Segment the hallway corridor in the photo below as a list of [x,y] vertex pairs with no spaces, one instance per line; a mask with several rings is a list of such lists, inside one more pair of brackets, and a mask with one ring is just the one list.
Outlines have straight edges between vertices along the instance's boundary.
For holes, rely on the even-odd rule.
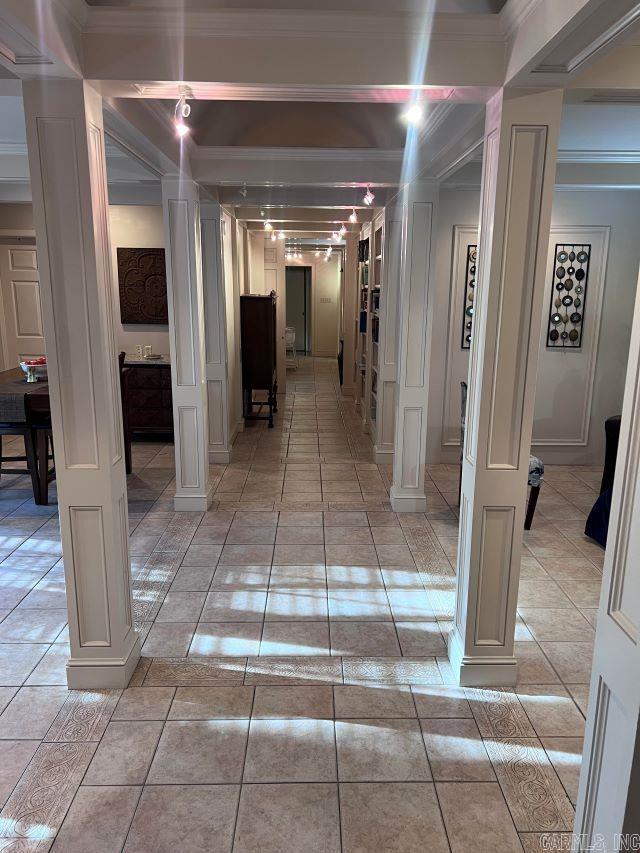
[[[457,467],[440,465],[428,472],[428,513],[395,515],[388,505],[389,468],[371,463],[372,447],[348,401],[340,400],[335,361],[300,358],[272,431],[259,421],[237,437],[232,464],[212,466],[214,504],[207,514],[172,512],[173,447],[134,444],[134,473],[129,478],[134,614],[143,639],[142,658],[128,690],[67,692],[64,584],[54,508],[34,508],[22,477],[1,477],[0,650],[0,851],[228,853],[494,853],[543,850],[541,832],[569,843],[578,776],[602,554],[579,533],[599,472],[594,469],[550,469],[523,561],[517,643],[520,682],[513,692],[454,687],[447,660],[446,636],[455,598]],[[560,505],[570,520],[560,532],[550,520]]]

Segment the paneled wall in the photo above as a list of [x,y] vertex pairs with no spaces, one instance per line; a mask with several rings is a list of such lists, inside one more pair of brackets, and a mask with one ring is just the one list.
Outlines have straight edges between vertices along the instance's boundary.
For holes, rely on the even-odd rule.
[[[549,463],[602,464],[604,419],[620,412],[640,254],[640,193],[633,191],[557,191],[554,199],[544,319],[535,412],[533,450]],[[459,454],[460,382],[467,377],[468,351],[461,348],[461,333],[464,308],[464,281],[467,244],[476,242],[479,198],[476,190],[442,190],[438,239],[436,316],[443,318],[434,331],[431,370],[428,445],[428,462],[456,462]],[[555,243],[584,241],[592,244],[592,258],[584,317],[584,337],[581,351],[563,352],[547,350],[545,336]]]
[[117,348],[130,353],[134,352],[137,344],[151,345],[156,353],[169,354],[168,326],[128,324],[124,326],[120,320],[117,268],[117,248],[162,248],[165,244],[165,240],[162,207],[149,205],[109,205],[112,258],[114,306],[114,321]]

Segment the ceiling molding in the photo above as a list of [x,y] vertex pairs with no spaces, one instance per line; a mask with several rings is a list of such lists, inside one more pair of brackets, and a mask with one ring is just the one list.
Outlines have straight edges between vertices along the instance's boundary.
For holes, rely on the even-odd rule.
[[524,22],[541,0],[509,0],[498,15],[502,31],[508,39],[522,26]]
[[[331,11],[252,10],[249,16],[246,10],[194,10],[91,7],[83,31],[90,34],[119,33],[146,35],[155,32],[183,37],[248,38],[276,38],[280,37],[317,38],[326,35],[332,38],[374,37],[386,40],[404,39],[417,36],[424,28],[424,18],[412,14]],[[430,39],[445,42],[504,42],[499,16],[492,14],[436,13],[433,17]]]
[[562,149],[558,151],[557,160],[560,163],[615,164],[640,163],[640,150],[580,150]]
[[[600,52],[609,49],[631,29],[640,22],[640,2],[635,5],[595,38],[589,42],[580,50],[558,63],[547,63],[543,60],[532,69],[532,74],[571,74],[581,69],[584,64],[594,59]],[[570,35],[566,42],[571,43],[572,38]]]
[[373,149],[307,148],[222,146],[196,146],[193,151],[192,157],[194,161],[222,161],[226,160],[265,161],[289,161],[293,160],[319,162],[336,162],[340,161],[355,162],[372,162],[381,161],[398,163],[403,160],[404,149],[392,150]]
[[27,156],[28,151],[26,141],[0,141],[0,156],[18,155],[19,156]]
[[[409,101],[417,91],[423,101],[447,101],[455,97],[456,103],[459,99],[455,90],[450,87],[440,87],[413,85],[342,85],[338,84],[322,86],[303,84],[245,84],[223,83],[188,83],[194,100],[235,101],[239,100],[266,101],[341,102],[339,103],[372,102],[404,103]],[[177,82],[149,83],[133,83],[133,91],[138,97],[173,100],[179,97],[184,84]]]

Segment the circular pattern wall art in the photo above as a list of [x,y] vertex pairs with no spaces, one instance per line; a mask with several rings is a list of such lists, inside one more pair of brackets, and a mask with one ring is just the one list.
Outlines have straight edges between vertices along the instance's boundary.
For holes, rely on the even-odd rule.
[[461,349],[470,349],[473,321],[477,266],[477,244],[468,244],[467,250],[465,286],[464,309],[462,325]]
[[579,349],[582,344],[584,317],[591,252],[591,244],[556,244],[555,249],[547,335],[547,347],[561,349]]

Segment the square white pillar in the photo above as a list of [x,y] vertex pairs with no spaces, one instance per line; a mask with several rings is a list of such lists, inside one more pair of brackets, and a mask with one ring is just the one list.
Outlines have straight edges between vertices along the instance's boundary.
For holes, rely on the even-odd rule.
[[562,99],[560,90],[533,93],[507,90],[498,93],[487,106],[475,311],[470,358],[468,398],[461,495],[455,623],[448,642],[451,662],[463,685],[513,685],[517,679],[517,666],[514,654],[514,635],[539,344]]
[[26,81],[23,88],[30,172],[36,230],[57,478],[58,499],[66,585],[71,656],[66,668],[69,687],[81,689],[126,687],[139,658],[139,641],[132,622],[127,502],[119,376],[113,324],[112,273],[101,95],[82,81]]
[[228,359],[226,333],[225,288],[222,253],[220,206],[215,202],[204,202],[200,208],[202,243],[203,281],[205,324],[205,350],[208,418],[208,458],[210,463],[226,463],[230,462],[228,375],[227,367]]
[[415,181],[404,190],[403,207],[402,244],[398,293],[398,350],[393,471],[393,480],[390,493],[392,509],[398,512],[425,512],[426,500],[424,487],[425,473],[428,390],[429,379],[428,362],[431,344],[432,298],[430,293],[433,270],[434,235],[438,202],[438,183]]
[[174,505],[175,511],[206,511],[211,499],[211,491],[209,481],[207,391],[205,360],[204,308],[202,273],[201,231],[198,184],[187,178],[171,177],[162,180],[162,188],[165,229],[170,351],[172,364],[172,385],[176,478]]

